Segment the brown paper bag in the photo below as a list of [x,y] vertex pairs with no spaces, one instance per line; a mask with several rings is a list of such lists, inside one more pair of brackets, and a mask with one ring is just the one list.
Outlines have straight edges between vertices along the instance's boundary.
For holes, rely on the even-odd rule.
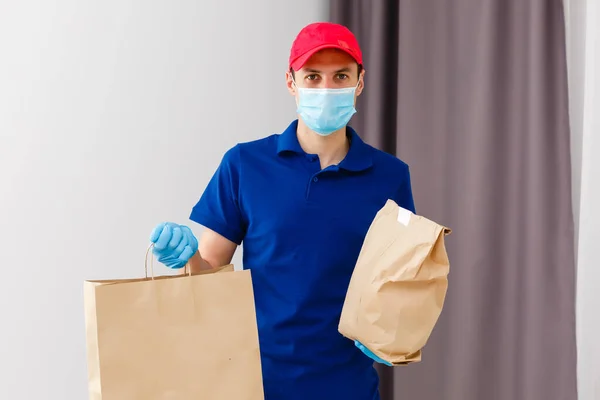
[[344,303],[338,328],[340,333],[350,339],[359,341],[376,355],[394,365],[403,365],[421,361],[421,353],[439,317],[443,307],[448,285],[449,262],[443,238],[451,233],[450,229],[400,207],[393,200],[389,200],[375,217],[367,233],[352,276]]
[[89,398],[95,400],[260,400],[264,400],[256,318],[250,271],[234,271],[231,265],[220,269],[199,274],[102,281],[85,281],[84,286],[85,312],[89,387]]

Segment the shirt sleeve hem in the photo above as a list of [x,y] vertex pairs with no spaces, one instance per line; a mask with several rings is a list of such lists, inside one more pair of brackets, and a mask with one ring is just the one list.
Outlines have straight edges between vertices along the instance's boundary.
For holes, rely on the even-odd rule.
[[209,229],[210,229],[238,245],[241,245],[243,238],[243,233],[234,229],[232,229],[226,224],[204,213],[200,212],[196,209],[193,209],[189,219],[191,220]]

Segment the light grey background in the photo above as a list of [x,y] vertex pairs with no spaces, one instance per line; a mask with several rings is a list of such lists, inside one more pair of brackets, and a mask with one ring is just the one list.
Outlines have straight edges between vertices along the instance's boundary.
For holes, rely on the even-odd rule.
[[[277,0],[194,1],[74,0],[42,1],[5,1],[0,1],[0,247],[2,278],[0,293],[0,398],[15,400],[47,399],[76,400],[87,398],[82,286],[84,279],[141,276],[149,234],[155,224],[165,219],[187,224],[189,214],[225,151],[236,143],[282,131],[295,116],[294,100],[286,91],[284,76],[291,43],[296,33],[307,23],[327,18],[327,1],[309,0],[300,3]],[[164,266],[156,272],[169,273]],[[239,267],[239,253],[234,260]]]

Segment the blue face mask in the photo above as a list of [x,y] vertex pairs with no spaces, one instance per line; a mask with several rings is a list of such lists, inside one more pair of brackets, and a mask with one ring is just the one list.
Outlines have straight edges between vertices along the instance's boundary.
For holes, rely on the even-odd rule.
[[356,112],[354,105],[355,92],[359,84],[355,87],[338,89],[320,88],[299,88],[296,86],[299,93],[299,99],[297,112],[307,126],[319,135],[326,136],[346,126],[350,119]]

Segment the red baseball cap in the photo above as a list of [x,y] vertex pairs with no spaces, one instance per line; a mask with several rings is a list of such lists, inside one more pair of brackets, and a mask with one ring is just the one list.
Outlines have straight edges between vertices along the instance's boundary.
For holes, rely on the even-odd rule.
[[362,54],[357,39],[351,31],[346,27],[342,25],[328,22],[320,22],[307,25],[299,32],[292,45],[289,60],[289,66],[295,71],[300,70],[303,66],[313,54],[323,49],[330,48],[338,49],[344,51],[354,58],[359,65],[363,65]]

